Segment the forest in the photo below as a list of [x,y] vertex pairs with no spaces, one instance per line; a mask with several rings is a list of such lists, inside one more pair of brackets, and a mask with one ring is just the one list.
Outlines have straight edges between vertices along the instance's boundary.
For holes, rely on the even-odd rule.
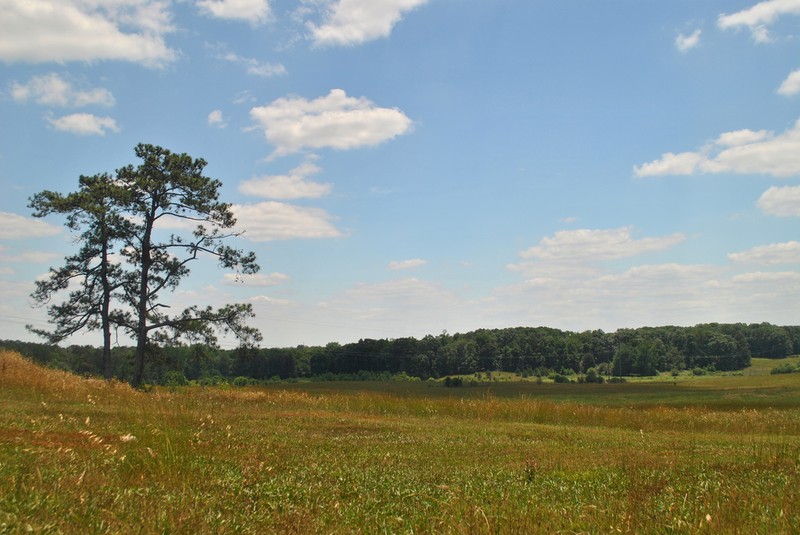
[[[284,348],[241,347],[233,350],[218,349],[205,344],[153,347],[144,372],[144,381],[151,384],[183,384],[191,380],[207,384],[247,380],[253,382],[305,379],[384,379],[396,376],[424,379],[497,371],[515,372],[525,376],[534,376],[585,374],[591,370],[599,376],[647,376],[666,371],[686,370],[723,371],[739,370],[749,366],[751,357],[778,358],[800,353],[800,326],[778,326],[767,323],[753,324],[725,324],[712,323],[686,327],[668,326],[618,330],[610,334],[600,330],[573,332],[543,327],[523,327],[499,329],[482,329],[466,333],[428,335],[422,338],[362,339],[354,343]],[[85,375],[103,375],[103,357],[101,348],[75,345],[69,347],[7,340],[0,342],[0,346],[17,351],[40,364]],[[113,377],[128,381],[134,375],[134,347],[114,347],[112,353]]]

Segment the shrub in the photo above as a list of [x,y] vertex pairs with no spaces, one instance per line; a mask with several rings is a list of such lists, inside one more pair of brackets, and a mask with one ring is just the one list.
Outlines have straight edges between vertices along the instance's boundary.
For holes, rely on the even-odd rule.
[[255,383],[256,382],[252,379],[247,377],[242,376],[239,376],[235,377],[232,384],[235,386],[240,387],[251,385]]
[[447,387],[459,387],[463,386],[463,381],[461,377],[449,377],[449,376],[444,379],[444,386]]
[[552,378],[555,383],[567,383],[571,382],[569,378],[561,374],[552,374]]
[[603,377],[598,373],[596,369],[592,367],[587,370],[585,378],[585,383],[595,383],[600,384],[604,382]]
[[800,372],[800,367],[796,364],[788,363],[784,363],[774,368],[769,372],[772,374],[787,374],[791,373]]
[[199,378],[198,382],[202,386],[217,386],[222,385],[227,383],[224,377],[218,375],[205,375]]
[[166,386],[172,387],[185,386],[189,384],[189,383],[183,372],[174,370],[172,370],[165,373],[163,383]]

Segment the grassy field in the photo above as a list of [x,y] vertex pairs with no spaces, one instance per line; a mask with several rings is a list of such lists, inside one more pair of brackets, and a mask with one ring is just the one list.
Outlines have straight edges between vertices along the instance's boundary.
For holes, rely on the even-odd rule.
[[499,381],[476,387],[447,388],[427,383],[303,383],[241,388],[230,387],[166,389],[143,394],[123,384],[81,378],[37,367],[14,354],[0,352],[0,532],[162,533],[800,533],[800,374],[770,375],[769,368],[782,361],[754,360],[754,366],[742,375],[664,378],[652,382],[594,385]]

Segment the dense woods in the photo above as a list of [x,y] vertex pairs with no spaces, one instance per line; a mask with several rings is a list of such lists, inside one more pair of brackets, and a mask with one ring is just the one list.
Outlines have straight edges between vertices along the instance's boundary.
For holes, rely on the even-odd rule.
[[[145,381],[152,383],[178,383],[190,380],[210,382],[247,378],[257,381],[306,378],[383,378],[398,374],[425,379],[489,371],[506,371],[529,375],[592,373],[608,376],[650,375],[669,370],[739,370],[749,365],[751,357],[779,358],[800,353],[800,326],[777,326],[770,324],[714,324],[685,327],[649,327],[619,330],[611,334],[598,330],[577,333],[542,327],[525,327],[474,331],[462,334],[429,335],[422,338],[364,339],[348,344],[331,343],[324,346],[300,346],[292,348],[242,348],[223,350],[201,345],[163,347],[149,360],[145,370]],[[103,375],[102,350],[91,346],[59,346],[3,340],[0,346],[16,350],[40,363],[82,374]],[[114,347],[114,376],[127,381],[133,376],[135,347]]]

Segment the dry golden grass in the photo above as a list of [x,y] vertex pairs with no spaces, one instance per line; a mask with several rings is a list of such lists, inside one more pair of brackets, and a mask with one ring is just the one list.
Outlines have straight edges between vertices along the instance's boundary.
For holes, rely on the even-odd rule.
[[96,378],[82,378],[68,372],[45,368],[30,361],[15,352],[0,349],[0,387],[7,389],[22,389],[57,398],[77,400],[89,395],[111,395],[115,397],[134,396],[138,394],[126,383],[115,381],[106,381]]

